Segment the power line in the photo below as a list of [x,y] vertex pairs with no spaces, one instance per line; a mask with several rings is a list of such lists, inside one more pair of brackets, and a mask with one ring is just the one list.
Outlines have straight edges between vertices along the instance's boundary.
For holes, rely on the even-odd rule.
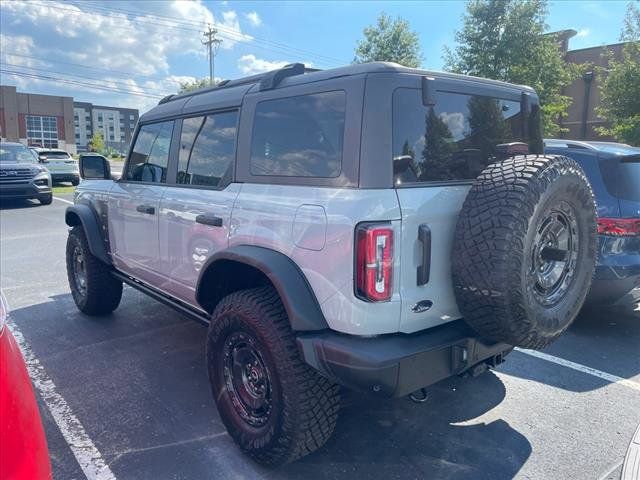
[[128,91],[116,88],[112,88],[105,86],[100,86],[90,83],[67,79],[61,79],[56,77],[52,77],[44,75],[27,73],[25,72],[13,71],[0,68],[0,72],[12,76],[22,78],[37,79],[72,85],[87,87],[92,89],[135,96],[157,99],[163,98],[162,96],[145,94],[143,93]]
[[116,76],[121,76],[128,79],[133,77],[142,78],[159,81],[165,81],[168,79],[161,77],[149,76],[131,72],[127,72],[105,68],[84,65],[76,63],[68,62],[46,58],[12,52],[2,51],[1,53],[6,57],[17,57],[30,59],[39,61],[43,63],[56,64],[72,66],[89,70],[93,70],[101,72],[106,72]]
[[[117,80],[91,77],[87,76],[52,70],[48,68],[42,68],[8,63],[0,61],[0,65],[6,66],[4,67],[25,69],[43,72],[77,78],[83,80],[88,80],[101,81],[111,83],[120,88],[132,88],[132,85]],[[163,96],[167,94],[166,90],[163,90],[156,88],[140,86],[136,85],[137,88],[141,88],[147,91],[157,92],[158,94]],[[30,71],[25,73],[31,73]]]
[[[300,49],[284,44],[247,35],[235,30],[224,27],[217,24],[216,27],[226,33],[218,33],[221,37],[231,41],[236,42],[240,45],[245,45],[245,42],[251,42],[252,46],[272,52],[294,56],[306,55],[318,59],[325,58],[332,61],[322,60],[316,63],[332,67],[345,63],[345,61]],[[161,21],[172,23],[161,23],[150,21],[143,17],[137,16],[135,12],[130,12],[120,9],[92,6],[99,11],[92,12],[106,17],[118,19],[121,18],[115,13],[120,12],[126,15],[132,15],[133,18],[126,17],[128,20],[139,25],[152,25],[184,31],[200,33],[200,29],[190,27],[191,23],[187,23],[166,17],[167,21],[161,17],[150,14],[144,14],[148,17],[157,18]],[[56,6],[56,10],[68,11],[78,14],[83,12],[87,12],[91,13],[91,10],[82,10],[78,4],[69,3],[78,9]],[[41,6],[48,7],[52,6],[45,3],[39,3],[32,0],[31,4]],[[103,12],[99,9],[104,8]]]
[[[169,16],[146,12],[139,9],[128,9],[108,7],[97,5],[93,2],[88,1],[83,4],[89,4],[94,8],[109,12],[114,11],[132,15],[141,14],[153,18],[167,20],[184,25],[190,25],[202,28],[203,22],[191,22],[183,19],[179,20]],[[251,35],[251,40],[262,42],[276,46],[278,46],[296,51],[302,54],[308,55],[336,62],[340,65],[347,63],[344,59],[340,59],[319,53],[296,47],[283,43]],[[242,37],[242,33],[220,24],[214,26],[219,30],[228,32]]]

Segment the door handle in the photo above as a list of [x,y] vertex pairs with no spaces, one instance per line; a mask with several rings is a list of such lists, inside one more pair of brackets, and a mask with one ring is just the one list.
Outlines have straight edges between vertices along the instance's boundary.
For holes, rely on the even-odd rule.
[[428,283],[430,275],[431,247],[431,232],[427,224],[421,224],[418,229],[418,240],[421,244],[422,258],[422,264],[417,269],[417,285],[424,285]]
[[223,223],[222,218],[213,215],[201,214],[196,216],[196,222],[200,224],[218,227],[222,227]]
[[150,214],[151,215],[155,214],[155,207],[147,205],[140,205],[136,207],[136,211],[140,213]]

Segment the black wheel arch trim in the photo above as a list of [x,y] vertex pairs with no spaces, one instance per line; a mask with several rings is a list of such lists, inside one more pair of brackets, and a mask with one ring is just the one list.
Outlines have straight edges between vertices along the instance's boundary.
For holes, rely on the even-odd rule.
[[304,274],[295,262],[285,255],[269,248],[246,245],[237,245],[218,252],[208,259],[201,270],[196,287],[196,299],[199,304],[204,307],[206,293],[201,287],[210,275],[215,275],[217,266],[229,261],[241,263],[257,269],[263,273],[274,286],[280,297],[287,313],[292,330],[297,331],[315,331],[324,330],[329,328],[316,297]]
[[89,205],[82,204],[78,204],[67,207],[65,214],[65,223],[70,227],[82,225],[84,232],[86,236],[91,254],[106,264],[111,265],[111,260],[109,256],[101,233],[100,226],[94,211]]

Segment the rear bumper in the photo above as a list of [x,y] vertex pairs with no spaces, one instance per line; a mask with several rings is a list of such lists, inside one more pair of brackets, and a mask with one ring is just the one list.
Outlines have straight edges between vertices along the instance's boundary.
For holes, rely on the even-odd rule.
[[591,288],[586,301],[591,304],[606,303],[612,303],[618,300],[630,291],[640,285],[640,237],[609,237],[602,235],[599,238],[599,255],[595,273]]
[[79,180],[80,177],[78,172],[74,172],[76,173],[51,173],[52,181],[56,182],[75,181]]
[[341,334],[331,331],[325,331],[299,335],[297,341],[305,362],[325,376],[349,388],[390,397],[403,396],[451,376],[460,374],[477,364],[485,362],[494,365],[501,363],[504,356],[514,348],[509,345],[481,340],[461,319],[414,334],[395,334],[366,338]]
[[20,199],[26,199],[37,198],[50,193],[53,191],[49,185],[42,186],[38,186],[32,183],[22,183],[18,184],[0,184],[0,198],[7,199],[13,198]]

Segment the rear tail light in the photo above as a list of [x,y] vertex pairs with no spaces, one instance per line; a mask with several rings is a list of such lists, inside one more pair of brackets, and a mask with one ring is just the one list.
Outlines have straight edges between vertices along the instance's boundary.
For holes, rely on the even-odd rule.
[[640,236],[640,218],[598,218],[598,233],[602,235],[615,236]]
[[356,228],[356,295],[365,300],[377,302],[390,300],[392,294],[393,256],[393,230],[389,224],[363,224]]

